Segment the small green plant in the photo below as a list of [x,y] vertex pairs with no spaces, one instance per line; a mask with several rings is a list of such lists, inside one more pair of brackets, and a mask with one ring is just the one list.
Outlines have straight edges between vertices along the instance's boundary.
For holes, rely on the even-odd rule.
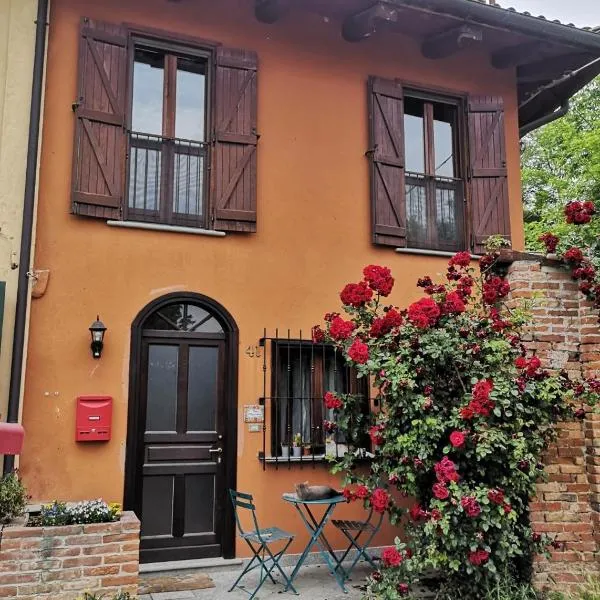
[[101,500],[83,501],[69,507],[63,502],[54,501],[52,504],[43,505],[41,511],[39,522],[40,526],[55,526],[75,524],[82,524],[112,522],[118,519],[120,512],[120,504],[108,504]]
[[589,578],[587,582],[576,591],[567,593],[557,592],[549,596],[549,600],[600,600],[600,579],[596,578]]
[[298,433],[293,436],[293,446],[298,447],[302,446],[302,437],[300,433]]
[[27,505],[28,497],[25,487],[16,472],[13,472],[0,479],[0,523],[4,524],[23,514]]

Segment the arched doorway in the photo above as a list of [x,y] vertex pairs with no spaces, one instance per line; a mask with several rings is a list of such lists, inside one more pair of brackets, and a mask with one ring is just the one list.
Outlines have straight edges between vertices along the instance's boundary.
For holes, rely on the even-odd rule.
[[148,562],[234,556],[234,526],[232,510],[227,499],[227,488],[235,488],[237,431],[237,371],[238,333],[235,321],[221,305],[201,294],[168,294],[146,306],[133,322],[130,373],[130,387],[124,507],[135,511],[142,523],[140,550],[140,561]]

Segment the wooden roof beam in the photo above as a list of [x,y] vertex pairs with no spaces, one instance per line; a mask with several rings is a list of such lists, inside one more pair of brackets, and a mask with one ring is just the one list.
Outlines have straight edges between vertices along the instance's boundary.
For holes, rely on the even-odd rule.
[[433,35],[424,41],[421,48],[423,54],[426,58],[435,59],[439,59],[448,57],[463,49],[474,45],[479,44],[483,41],[483,32],[481,28],[470,25],[462,25],[447,31]]
[[538,41],[533,41],[501,49],[492,53],[491,58],[491,63],[494,68],[501,69],[513,68],[521,64],[532,62],[532,59],[538,57],[549,49],[549,44]]
[[385,22],[397,22],[400,9],[399,9],[384,3],[379,2],[365,10],[356,14],[348,16],[343,23],[342,32],[343,37],[346,41],[353,42],[357,42],[365,39],[371,36],[376,32],[378,24]]
[[272,24],[284,17],[290,11],[291,0],[256,0],[255,7],[255,15],[258,20],[265,23]]

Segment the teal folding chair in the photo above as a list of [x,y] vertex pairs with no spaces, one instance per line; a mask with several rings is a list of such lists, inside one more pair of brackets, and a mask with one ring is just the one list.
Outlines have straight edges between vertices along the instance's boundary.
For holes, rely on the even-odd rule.
[[368,562],[375,571],[378,568],[373,559],[369,554],[367,550],[371,542],[381,526],[383,519],[383,513],[376,517],[372,507],[365,521],[338,520],[333,520],[332,524],[343,533],[349,542],[349,546],[338,562],[338,568],[340,568],[343,562],[347,557],[351,550],[355,549],[357,553],[349,568],[343,568],[346,578],[349,578],[352,571],[361,558]]
[[[228,591],[230,592],[237,587],[250,594],[250,600],[254,598],[268,577],[272,583],[277,584],[271,573],[274,569],[278,570],[284,580],[285,591],[289,589],[298,594],[291,581],[279,564],[280,559],[293,541],[294,536],[276,527],[264,529],[259,528],[252,495],[229,489],[229,494],[233,504],[236,521],[240,536],[248,545],[252,552],[253,556],[238,578]],[[260,579],[257,587],[251,593],[242,586],[238,584],[247,573],[260,567],[261,571]],[[244,510],[251,512],[254,529],[245,531],[242,526],[239,511]],[[283,549],[275,553],[268,546],[278,542],[285,542]]]

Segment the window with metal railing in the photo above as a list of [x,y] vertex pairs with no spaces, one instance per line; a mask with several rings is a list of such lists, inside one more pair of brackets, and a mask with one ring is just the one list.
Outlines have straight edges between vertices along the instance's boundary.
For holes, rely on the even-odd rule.
[[335,424],[337,416],[334,410],[325,408],[324,397],[328,391],[359,396],[366,422],[370,417],[369,382],[364,378],[358,378],[356,370],[349,366],[341,352],[331,345],[314,343],[299,336],[293,338],[288,330],[287,337],[280,337],[277,330],[272,338],[265,334],[260,343],[264,350],[263,357],[264,388],[261,402],[265,408],[265,423],[263,429],[263,451],[260,458],[266,463],[322,462],[328,456],[338,456],[350,450],[355,451],[360,447],[364,452],[371,449],[366,425],[361,440],[346,440]]
[[200,52],[192,55],[186,55],[165,44],[148,45],[140,43],[134,50],[133,67],[133,88],[131,104],[131,130],[129,134],[128,163],[128,197],[125,219],[194,227],[206,227],[206,213],[207,177],[209,158],[209,146],[205,139],[207,115],[208,56]]
[[451,99],[443,99],[423,93],[407,91],[404,101],[404,119],[406,174],[405,182],[407,233],[407,242],[410,247],[453,251],[463,249],[465,241],[464,220],[464,180],[462,176],[459,137],[460,128],[458,124],[460,103]]

